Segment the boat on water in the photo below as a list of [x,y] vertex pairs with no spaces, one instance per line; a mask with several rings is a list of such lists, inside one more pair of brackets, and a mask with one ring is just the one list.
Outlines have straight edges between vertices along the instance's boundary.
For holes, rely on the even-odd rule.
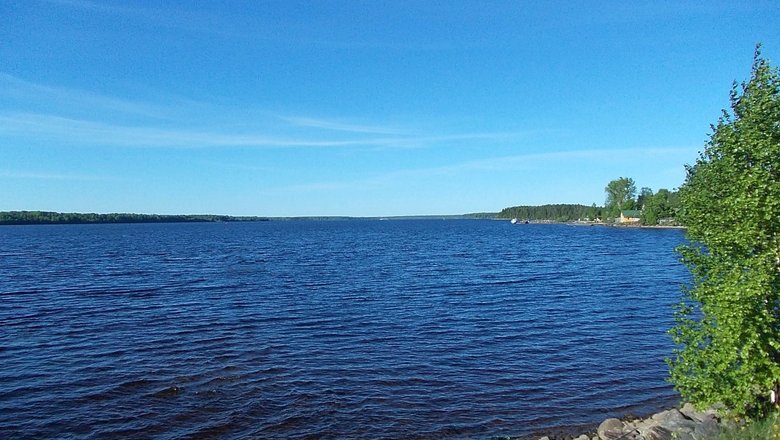
[[511,220],[511,224],[516,224],[518,221],[518,219],[516,218],[512,218]]

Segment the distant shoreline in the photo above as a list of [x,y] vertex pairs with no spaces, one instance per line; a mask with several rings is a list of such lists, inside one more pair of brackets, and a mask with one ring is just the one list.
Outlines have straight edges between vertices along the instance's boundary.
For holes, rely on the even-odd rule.
[[496,219],[495,213],[480,213],[456,215],[387,216],[381,217],[320,216],[276,217],[215,215],[207,214],[165,215],[151,214],[117,213],[100,214],[94,213],[65,213],[49,211],[1,211],[0,216],[0,225],[52,225],[75,224],[117,224],[150,223],[207,223],[289,221],[302,221],[309,220],[332,221],[367,220],[438,220],[485,219]]
[[[474,213],[455,215],[380,216],[369,217],[347,216],[299,216],[277,217],[255,216],[239,216],[204,214],[167,215],[153,214],[118,213],[99,214],[95,213],[65,213],[50,211],[0,211],[0,226],[23,225],[56,225],[79,224],[112,224],[207,223],[226,223],[282,221],[350,221],[369,220],[374,221],[397,220],[482,220],[509,221],[513,219],[498,216],[500,213]],[[540,219],[535,219],[516,223],[518,227],[527,224],[557,224],[579,226],[599,226],[625,228],[663,229],[686,229],[681,225],[651,225],[582,221],[563,221]]]
[[[579,221],[568,221],[542,220],[529,220],[527,223],[518,221],[517,226],[545,224],[556,224],[576,226],[597,226],[623,228],[650,229],[686,229],[686,227],[682,225],[644,225],[637,223],[613,223],[601,222]],[[512,219],[504,218],[497,218],[494,220],[509,221]]]
[[0,225],[44,225],[67,224],[119,224],[142,223],[198,223],[221,222],[266,221],[269,219],[262,217],[246,217],[215,215],[167,215],[120,213],[99,214],[93,213],[65,213],[46,211],[6,211],[0,213]]

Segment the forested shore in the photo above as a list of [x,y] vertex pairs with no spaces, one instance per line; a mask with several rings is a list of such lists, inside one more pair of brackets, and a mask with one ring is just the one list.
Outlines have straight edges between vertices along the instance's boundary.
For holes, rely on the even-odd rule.
[[377,217],[320,216],[276,217],[248,216],[210,215],[197,214],[175,215],[120,213],[99,214],[95,213],[67,213],[48,211],[0,211],[0,225],[32,225],[55,224],[100,224],[123,223],[198,223],[231,222],[296,221],[307,220],[330,221],[365,220],[433,220],[488,219],[499,218],[497,213],[474,213],[458,215],[432,215]]
[[576,204],[547,204],[549,205],[531,206],[517,206],[505,208],[497,214],[497,218],[508,219],[514,218],[523,220],[536,221],[548,221],[567,222],[585,218],[597,218],[600,214],[603,208]]
[[254,221],[268,221],[266,217],[214,215],[169,215],[147,214],[119,213],[100,214],[94,213],[65,213],[45,211],[6,211],[0,213],[0,225],[23,225],[46,224],[92,224],[115,223],[159,223],[198,222],[231,222]]

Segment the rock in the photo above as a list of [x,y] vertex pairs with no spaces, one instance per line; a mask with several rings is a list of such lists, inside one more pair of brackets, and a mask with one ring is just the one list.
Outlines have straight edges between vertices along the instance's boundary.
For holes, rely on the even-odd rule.
[[599,426],[597,431],[598,435],[601,440],[614,440],[619,438],[625,433],[623,432],[625,425],[621,420],[614,418],[610,418],[603,421]]
[[673,438],[679,440],[696,440],[694,436],[690,433],[686,431],[681,431],[683,432],[677,432],[673,434]]
[[672,440],[672,433],[665,428],[656,425],[649,428],[642,436],[647,440]]
[[680,410],[681,413],[688,418],[693,420],[697,422],[701,422],[703,418],[704,414],[696,409],[691,403],[685,403]]
[[706,419],[710,417],[717,417],[717,412],[715,409],[711,409],[704,411],[699,411],[690,403],[685,403],[680,410],[681,413],[688,418],[700,423]]
[[686,418],[679,410],[675,409],[661,412],[652,416],[652,420],[656,422],[660,426],[671,432],[685,432],[689,433],[693,432],[696,426],[696,423],[690,419]]
[[647,420],[642,420],[634,422],[634,429],[635,429],[641,432],[645,432],[646,431],[650,428],[657,426],[657,422],[651,419],[645,419]]
[[637,430],[624,430],[620,436],[615,438],[617,439],[615,440],[644,440],[644,439]]
[[690,431],[673,431],[658,425],[650,426],[650,427],[643,431],[640,438],[647,440],[695,440]]
[[705,419],[701,421],[701,423],[697,424],[693,433],[693,437],[697,440],[704,440],[713,439],[719,436],[721,432],[721,428],[717,420],[713,415],[708,415]]
[[[715,440],[724,429],[716,409],[712,409],[705,411],[698,411],[691,404],[686,404],[680,409],[673,409],[660,412],[647,419],[634,419],[627,421],[611,418],[605,420],[598,426],[597,435],[581,435],[577,437],[569,436],[555,438],[569,440]],[[546,436],[538,440],[550,440],[550,437]]]

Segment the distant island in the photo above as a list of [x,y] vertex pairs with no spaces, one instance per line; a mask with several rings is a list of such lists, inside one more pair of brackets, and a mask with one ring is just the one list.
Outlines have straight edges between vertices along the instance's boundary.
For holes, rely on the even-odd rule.
[[6,211],[0,213],[0,225],[64,224],[94,224],[117,223],[148,223],[211,222],[235,222],[258,221],[268,221],[266,217],[242,216],[210,215],[168,215],[121,213],[100,214],[92,213],[65,213],[45,211]]

